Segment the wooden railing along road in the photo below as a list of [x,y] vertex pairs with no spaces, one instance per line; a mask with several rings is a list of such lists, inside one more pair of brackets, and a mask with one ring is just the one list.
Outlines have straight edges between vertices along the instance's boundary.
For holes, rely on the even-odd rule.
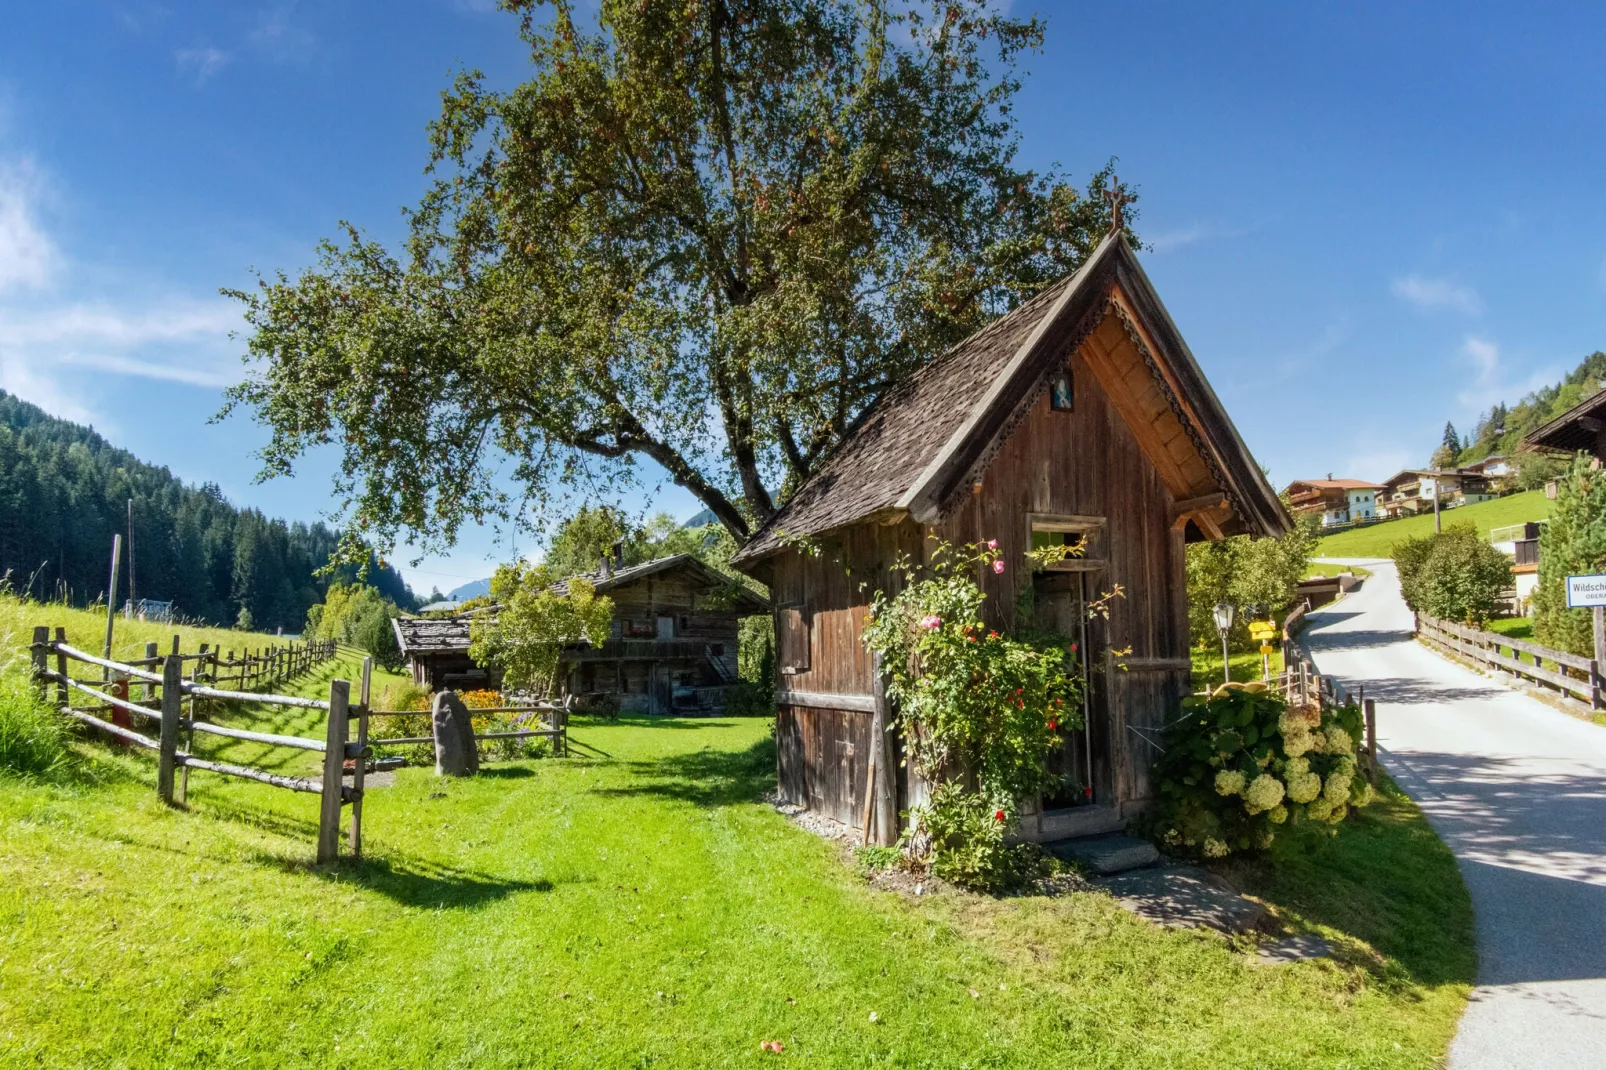
[[[199,662],[210,655],[182,655],[175,635],[171,653],[157,657],[148,643],[147,658],[129,664],[95,656],[68,645],[60,627],[52,640],[49,628],[37,627],[32,644],[34,677],[47,698],[54,683],[55,705],[64,714],[132,746],[157,752],[157,792],[163,803],[175,804],[175,774],[182,769],[185,787],[189,770],[196,769],[321,796],[317,856],[319,863],[338,857],[343,804],[351,803],[350,848],[353,855],[361,854],[361,806],[365,760],[370,754],[367,737],[371,659],[364,658],[358,703],[352,706],[348,680],[332,680],[328,700],[223,689],[184,674],[185,660]],[[324,740],[252,731],[211,723],[197,716],[197,699],[226,703],[259,703],[322,711],[327,715]],[[324,754],[322,778],[288,776],[261,769],[203,759],[190,752],[196,733]],[[102,669],[101,680],[76,679],[69,669],[77,663]],[[277,672],[312,654],[310,647],[293,659],[286,652],[273,663]],[[345,759],[356,759],[353,787],[342,784]],[[134,729],[134,718],[157,727],[155,739]],[[129,726],[116,724],[114,710],[129,714]],[[137,700],[130,696],[134,680],[142,684],[143,695]],[[93,699],[93,704],[73,704],[74,693]],[[351,720],[357,720],[357,740],[349,739]],[[180,749],[180,734],[188,732],[188,743]]]
[[[1417,636],[1432,646],[1482,667],[1491,668],[1520,680],[1537,684],[1553,698],[1580,712],[1595,713],[1606,709],[1606,681],[1602,678],[1603,667],[1597,660],[1417,613]],[[1524,654],[1532,661],[1523,661]]]

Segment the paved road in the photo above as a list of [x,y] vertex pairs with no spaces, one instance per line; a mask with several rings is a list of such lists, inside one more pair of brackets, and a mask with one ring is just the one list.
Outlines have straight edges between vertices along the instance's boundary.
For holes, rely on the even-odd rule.
[[1450,1070],[1606,1067],[1606,729],[1567,715],[1443,658],[1415,642],[1392,563],[1364,562],[1375,575],[1348,597],[1311,615],[1308,643],[1320,670],[1364,687],[1377,704],[1379,746],[1385,767],[1422,808],[1458,860],[1475,908],[1479,957],[1478,983],[1451,1051]]

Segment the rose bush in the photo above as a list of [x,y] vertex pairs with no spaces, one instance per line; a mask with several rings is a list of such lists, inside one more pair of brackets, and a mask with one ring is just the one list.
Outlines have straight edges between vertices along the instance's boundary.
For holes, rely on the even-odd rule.
[[1007,637],[987,627],[980,614],[985,596],[975,581],[981,569],[1003,572],[1005,565],[994,542],[956,549],[940,541],[923,565],[901,560],[894,568],[904,573],[906,583],[894,596],[877,591],[865,632],[865,645],[879,653],[910,763],[934,789],[929,802],[914,813],[911,844],[929,845],[929,862],[938,874],[973,887],[995,888],[1018,880],[1023,871],[1022,852],[1006,845],[1004,837],[1018,814],[1021,801],[1062,786],[1063,778],[1047,770],[1046,757],[1066,733],[1080,727],[1080,686],[1071,643],[1048,637],[1033,642]]
[[1233,687],[1208,698],[1186,698],[1183,715],[1164,732],[1164,751],[1154,768],[1160,804],[1145,820],[1145,830],[1169,851],[1209,858],[1271,846],[1279,826],[1342,822],[1351,808],[1371,801],[1372,787],[1359,773],[1354,743],[1362,731],[1362,713],[1354,704],[1323,712],[1312,706],[1290,707],[1275,693]]

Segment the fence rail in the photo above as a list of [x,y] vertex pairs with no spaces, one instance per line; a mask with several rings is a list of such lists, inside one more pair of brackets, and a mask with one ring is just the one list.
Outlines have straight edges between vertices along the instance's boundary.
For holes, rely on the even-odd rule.
[[[474,733],[475,741],[543,737],[551,739],[554,756],[568,756],[568,724],[574,696],[565,696],[561,703],[538,702],[525,705],[476,708],[470,707],[467,712],[471,716],[496,713],[515,713],[532,714],[546,727],[502,732]],[[411,736],[368,739],[370,746],[394,746],[433,743],[435,738],[431,736]],[[430,710],[371,710],[369,717],[430,716]]]
[[[338,857],[343,804],[352,806],[349,840],[353,856],[361,852],[361,807],[365,761],[372,753],[366,743],[372,659],[363,660],[358,702],[352,705],[348,680],[332,680],[328,701],[222,689],[201,684],[205,664],[226,665],[204,647],[199,655],[181,655],[175,634],[171,654],[157,657],[154,644],[147,644],[147,657],[134,662],[120,662],[86,653],[66,643],[64,628],[35,628],[32,651],[35,682],[47,699],[53,683],[57,708],[65,715],[131,745],[157,752],[157,794],[170,806],[185,799],[190,768],[321,796],[317,856],[319,863]],[[322,711],[326,716],[323,740],[240,729],[212,723],[197,716],[196,700],[202,698],[221,702],[266,703]],[[196,733],[324,754],[322,778],[288,776],[260,769],[201,758],[191,752]],[[255,667],[262,669],[247,681],[257,683],[299,672],[335,653],[333,643],[316,643],[275,651]],[[102,668],[106,679],[97,687],[73,677],[68,668],[73,662]],[[155,740],[136,730],[134,717],[158,726]],[[143,701],[132,700],[128,693],[130,680],[143,682]],[[96,706],[76,706],[69,700],[74,690],[96,701]],[[354,759],[353,787],[343,785],[345,759]],[[350,740],[350,721],[357,721],[357,740]],[[116,723],[118,711],[128,715],[127,724]],[[185,678],[185,660],[192,662],[189,678]],[[185,747],[178,745],[183,732],[189,733]],[[160,666],[159,673],[138,666]]]
[[[1554,692],[1552,697],[1582,712],[1606,711],[1606,687],[1603,683],[1601,664],[1594,659],[1418,613],[1416,634],[1430,645],[1479,665],[1494,669]],[[1532,661],[1523,661],[1525,653]]]

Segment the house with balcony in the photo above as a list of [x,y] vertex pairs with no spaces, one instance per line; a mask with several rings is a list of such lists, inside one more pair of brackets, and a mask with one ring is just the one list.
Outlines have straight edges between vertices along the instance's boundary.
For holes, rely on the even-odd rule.
[[1526,613],[1538,583],[1539,545],[1548,519],[1521,523],[1492,529],[1490,535],[1491,545],[1512,558],[1512,569],[1517,606],[1521,612]]
[[1433,511],[1436,497],[1441,510],[1491,500],[1497,496],[1489,476],[1469,469],[1408,469],[1396,474],[1384,483],[1378,504],[1382,514],[1391,518]]
[[[614,603],[609,640],[597,647],[583,642],[567,648],[561,656],[560,681],[565,692],[583,699],[603,699],[624,711],[654,713],[716,711],[723,708],[725,691],[737,682],[738,625],[742,618],[769,612],[768,602],[737,580],[710,567],[689,554],[678,554],[624,567],[609,559],[583,577]],[[416,684],[432,689],[468,690],[501,686],[498,671],[475,663],[469,653],[472,625],[478,614],[495,614],[496,605],[442,618],[396,618],[393,623],[401,650]],[[551,588],[555,594],[565,594],[568,579]]]
[[1323,528],[1368,522],[1380,518],[1378,496],[1384,489],[1382,485],[1354,479],[1334,479],[1330,473],[1326,479],[1294,481],[1283,490],[1294,512],[1303,515],[1319,515]]

